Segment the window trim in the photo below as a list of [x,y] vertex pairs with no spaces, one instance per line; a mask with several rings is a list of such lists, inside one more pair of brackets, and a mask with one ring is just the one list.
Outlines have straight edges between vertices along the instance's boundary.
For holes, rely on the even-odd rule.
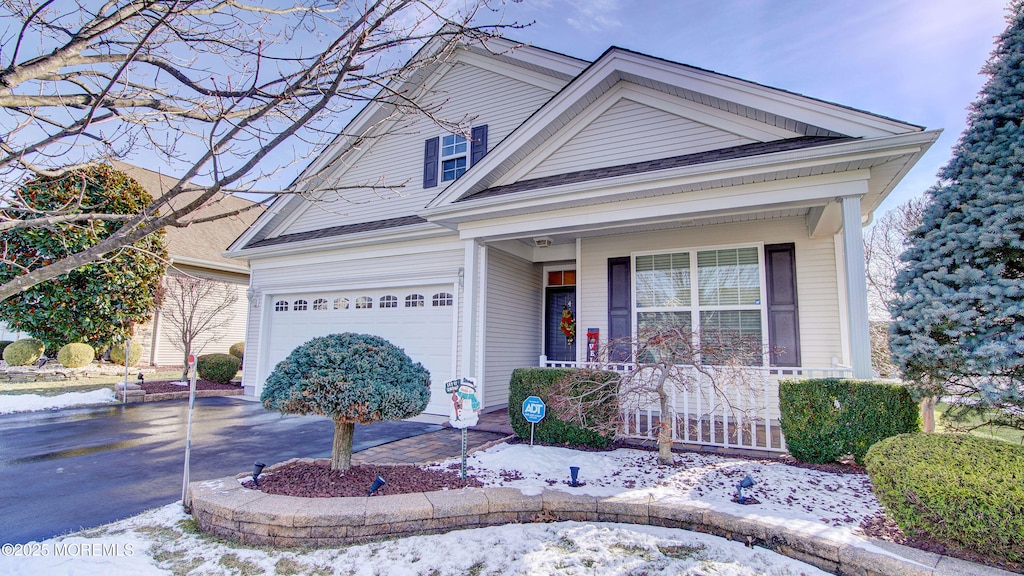
[[[444,132],[439,136],[438,145],[438,176],[437,180],[439,183],[452,182],[456,180],[464,174],[470,168],[470,158],[472,139],[456,133],[450,132]],[[461,173],[456,174],[455,178],[445,179],[445,162],[457,160],[461,158],[464,160],[464,165]],[[460,140],[464,147],[463,152],[455,152],[446,155],[444,152],[446,146],[444,142],[446,137],[453,137]],[[457,147],[460,143],[457,139],[452,146]],[[472,127],[468,130],[472,134]]]
[[[644,312],[690,312],[691,331],[695,334],[699,334],[701,322],[699,313],[713,311],[752,310],[756,308],[760,313],[762,350],[768,350],[769,343],[768,326],[767,293],[764,242],[747,242],[721,245],[703,245],[683,247],[667,247],[654,250],[636,251],[630,253],[630,274],[631,284],[630,288],[632,332],[632,339],[637,339],[639,327],[639,313]],[[698,252],[741,249],[743,248],[756,248],[758,259],[757,265],[759,288],[758,305],[699,305],[700,292],[698,262]],[[667,307],[650,307],[638,308],[637,303],[637,272],[636,257],[641,256],[680,253],[689,253],[689,267],[691,280],[690,301],[689,306]],[[770,367],[770,354],[762,354],[762,363],[756,366]]]

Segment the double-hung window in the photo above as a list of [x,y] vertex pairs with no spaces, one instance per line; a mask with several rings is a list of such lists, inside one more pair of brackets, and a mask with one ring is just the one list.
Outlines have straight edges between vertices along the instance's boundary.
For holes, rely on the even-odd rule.
[[441,180],[444,182],[456,180],[466,171],[468,164],[468,144],[466,139],[460,135],[452,134],[448,134],[441,137]]
[[654,331],[672,329],[691,334],[704,363],[713,364],[734,360],[749,365],[761,365],[764,361],[765,334],[763,328],[763,284],[760,247],[746,247],[704,250],[683,250],[663,253],[638,255],[634,257],[634,291],[637,334],[640,339]]

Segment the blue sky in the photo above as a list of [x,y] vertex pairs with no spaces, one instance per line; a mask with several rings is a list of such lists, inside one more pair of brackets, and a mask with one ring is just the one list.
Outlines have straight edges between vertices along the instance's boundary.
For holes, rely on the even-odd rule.
[[1001,0],[605,0],[526,0],[508,5],[505,21],[535,22],[526,29],[507,32],[507,37],[591,61],[614,45],[811,96],[944,131],[940,139],[882,205],[884,211],[924,191],[936,181],[936,173],[945,162],[965,125],[968,108],[986,79],[978,74],[994,46],[995,37],[1005,29],[1005,2]]

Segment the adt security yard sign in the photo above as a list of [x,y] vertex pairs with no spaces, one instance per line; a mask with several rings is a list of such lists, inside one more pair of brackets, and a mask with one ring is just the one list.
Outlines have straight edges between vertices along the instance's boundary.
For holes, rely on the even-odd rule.
[[534,425],[539,422],[544,418],[546,410],[545,403],[538,397],[534,396],[530,396],[523,401],[522,413],[525,419],[531,423],[531,446],[533,445],[534,435]]

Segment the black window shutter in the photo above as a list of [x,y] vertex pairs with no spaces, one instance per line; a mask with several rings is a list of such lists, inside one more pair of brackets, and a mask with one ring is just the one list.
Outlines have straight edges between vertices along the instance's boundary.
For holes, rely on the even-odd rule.
[[798,307],[795,262],[795,248],[793,243],[764,245],[766,263],[768,332],[772,366],[801,366]]
[[423,188],[428,188],[436,186],[438,182],[439,141],[439,136],[425,140],[424,165]]
[[608,258],[608,322],[609,360],[613,362],[620,362],[629,361],[631,354],[631,340],[632,336],[631,323],[632,316],[631,309],[631,268],[630,257]]
[[487,125],[472,127],[471,136],[470,166],[474,165],[486,155],[487,151],[487,141],[488,129]]

